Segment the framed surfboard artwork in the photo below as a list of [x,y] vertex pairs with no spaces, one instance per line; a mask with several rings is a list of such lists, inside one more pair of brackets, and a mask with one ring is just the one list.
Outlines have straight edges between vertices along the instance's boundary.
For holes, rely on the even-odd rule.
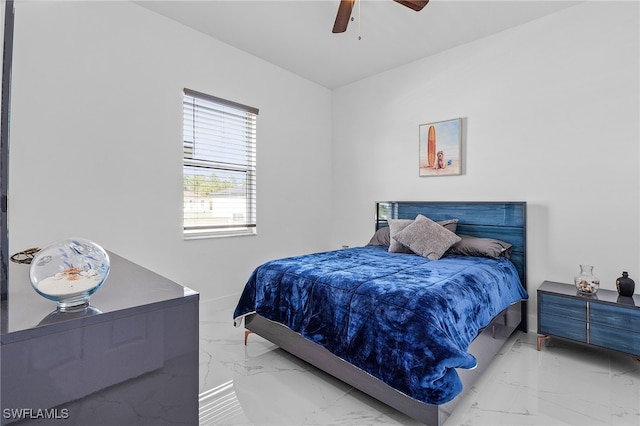
[[462,151],[461,147],[462,141],[462,118],[448,120],[424,124],[419,125],[419,177],[462,175]]

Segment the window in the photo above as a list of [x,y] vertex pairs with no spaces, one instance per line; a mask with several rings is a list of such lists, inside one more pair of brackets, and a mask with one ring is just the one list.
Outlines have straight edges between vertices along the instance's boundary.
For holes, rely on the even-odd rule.
[[197,92],[184,88],[183,108],[184,112],[184,169],[183,173],[184,201],[184,238],[250,234],[256,234],[256,123],[258,109]]

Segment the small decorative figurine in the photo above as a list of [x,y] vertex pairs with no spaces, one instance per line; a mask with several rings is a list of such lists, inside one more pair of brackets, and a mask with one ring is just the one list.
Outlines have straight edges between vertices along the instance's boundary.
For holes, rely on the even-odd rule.
[[628,274],[625,270],[622,274],[622,277],[619,277],[616,281],[616,287],[619,295],[628,297],[632,297],[634,293],[635,289],[635,284],[634,280],[628,277]]

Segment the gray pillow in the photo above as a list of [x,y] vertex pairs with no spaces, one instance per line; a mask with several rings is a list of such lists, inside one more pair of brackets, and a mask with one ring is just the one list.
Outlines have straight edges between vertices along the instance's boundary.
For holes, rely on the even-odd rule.
[[449,219],[447,220],[439,221],[435,222],[444,227],[450,231],[456,234],[457,226],[459,219]]
[[390,233],[390,237],[389,252],[400,253],[412,253],[411,250],[395,240],[395,236],[405,228],[410,225],[414,222],[414,220],[408,219],[389,219],[388,221]]
[[367,246],[384,246],[389,247],[390,243],[390,229],[389,226],[378,229],[367,244]]
[[496,259],[502,256],[509,259],[511,254],[512,245],[506,242],[491,238],[483,238],[464,235],[460,235],[461,241],[455,244],[448,250],[447,254],[453,254],[469,256],[474,256],[487,257]]
[[413,252],[431,260],[438,260],[454,244],[460,241],[461,238],[441,225],[422,215],[418,215],[414,221],[392,237],[397,242],[408,248]]
[[[414,222],[414,220],[408,219],[390,219],[388,222],[388,227],[379,229],[371,240],[369,245],[386,245],[384,244],[371,244],[372,241],[382,242],[386,242],[390,252],[401,253],[414,253],[411,250],[393,239],[395,235]],[[457,228],[458,219],[447,219],[449,220],[438,221],[437,223],[442,226],[455,233]],[[379,231],[380,233],[376,239],[376,235]]]

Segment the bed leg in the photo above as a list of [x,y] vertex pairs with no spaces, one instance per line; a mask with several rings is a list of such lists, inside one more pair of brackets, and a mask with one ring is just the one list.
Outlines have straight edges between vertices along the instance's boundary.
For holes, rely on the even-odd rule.
[[[507,326],[508,322],[507,312],[505,312],[502,316],[503,322],[504,324],[502,325]],[[496,327],[493,323],[492,326],[492,338],[496,339]]]
[[549,336],[538,336],[537,339],[537,350],[540,351],[541,349],[541,345],[543,340],[549,340],[552,338]]
[[246,346],[247,344],[248,336],[253,333],[253,332],[249,330],[245,330],[244,335],[244,345]]

